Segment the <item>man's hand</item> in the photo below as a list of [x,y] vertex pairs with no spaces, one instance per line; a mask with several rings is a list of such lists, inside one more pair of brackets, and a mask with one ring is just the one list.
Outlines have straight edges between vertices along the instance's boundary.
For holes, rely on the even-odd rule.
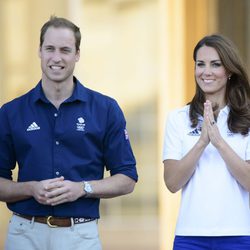
[[47,199],[48,194],[59,187],[61,182],[63,182],[64,178],[65,177],[58,177],[60,178],[56,178],[45,180],[38,182],[34,182],[32,186],[32,195],[35,199],[35,200],[41,204],[46,205],[48,205],[48,201],[47,203],[48,197]]
[[50,182],[47,187],[47,191],[45,194],[45,201],[47,205],[55,206],[63,203],[70,202],[77,200],[79,198],[84,194],[82,182],[74,182],[66,180],[58,180],[54,182]]

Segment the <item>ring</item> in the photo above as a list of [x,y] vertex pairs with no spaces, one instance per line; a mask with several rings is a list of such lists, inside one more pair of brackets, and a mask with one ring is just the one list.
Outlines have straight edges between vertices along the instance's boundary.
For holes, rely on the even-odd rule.
[[217,122],[213,121],[212,120],[211,125],[213,125]]

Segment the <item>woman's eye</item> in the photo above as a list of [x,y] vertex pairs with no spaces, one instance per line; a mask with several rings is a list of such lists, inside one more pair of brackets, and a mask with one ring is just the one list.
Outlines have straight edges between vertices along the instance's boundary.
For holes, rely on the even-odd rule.
[[220,67],[221,65],[221,63],[217,62],[218,63],[213,63],[212,66],[215,67]]
[[200,62],[199,61],[196,65],[199,67],[203,67],[205,64]]

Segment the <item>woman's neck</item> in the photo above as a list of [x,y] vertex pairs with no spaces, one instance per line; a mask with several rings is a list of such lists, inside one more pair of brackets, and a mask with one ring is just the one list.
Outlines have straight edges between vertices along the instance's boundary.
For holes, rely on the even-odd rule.
[[220,98],[213,96],[206,96],[206,100],[207,100],[211,101],[212,105],[212,107],[217,107],[218,112],[226,106],[226,103],[225,98]]

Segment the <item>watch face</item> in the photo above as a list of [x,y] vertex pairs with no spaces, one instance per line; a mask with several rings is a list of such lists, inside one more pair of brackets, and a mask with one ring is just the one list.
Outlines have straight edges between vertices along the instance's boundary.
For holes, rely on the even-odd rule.
[[91,186],[88,182],[84,182],[85,186],[84,185],[84,190],[88,193],[92,193],[93,191]]

